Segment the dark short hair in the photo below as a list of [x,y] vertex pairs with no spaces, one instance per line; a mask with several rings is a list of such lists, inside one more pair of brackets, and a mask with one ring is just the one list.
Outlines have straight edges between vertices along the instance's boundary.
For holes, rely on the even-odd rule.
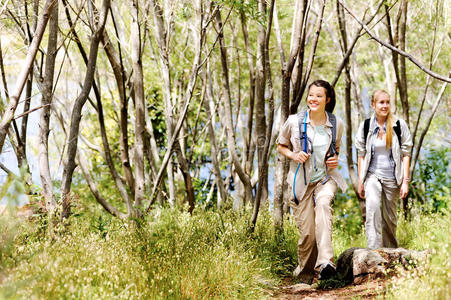
[[327,104],[326,102],[325,110],[331,113],[333,112],[336,102],[335,92],[333,87],[330,84],[330,83],[324,80],[315,80],[309,85],[308,90],[309,90],[311,86],[323,87],[326,91],[326,97],[331,99],[330,100]]

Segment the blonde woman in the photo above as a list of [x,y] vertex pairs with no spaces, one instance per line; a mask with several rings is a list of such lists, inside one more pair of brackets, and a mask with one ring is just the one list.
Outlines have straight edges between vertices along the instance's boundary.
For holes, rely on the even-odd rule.
[[366,219],[365,226],[367,241],[367,247],[372,249],[384,247],[394,248],[398,247],[396,236],[397,220],[397,210],[399,199],[407,196],[409,189],[409,175],[410,153],[412,146],[411,134],[405,121],[392,115],[390,111],[390,96],[385,90],[378,90],[372,95],[371,104],[374,111],[372,117],[361,123],[358,130],[355,144],[358,155],[358,164],[359,184],[358,191],[360,198],[365,199],[366,211]]
[[339,148],[344,124],[332,114],[335,104],[335,91],[327,81],[317,80],[309,85],[307,100],[308,109],[304,108],[297,114],[290,115],[280,132],[277,150],[290,160],[290,169],[287,180],[291,187],[292,199],[289,204],[293,209],[296,224],[300,234],[298,245],[298,260],[299,264],[294,273],[303,283],[311,283],[315,274],[315,270],[319,272],[319,279],[328,279],[336,273],[333,261],[332,232],[332,210],[331,205],[338,187],[345,191],[346,184],[337,169]]

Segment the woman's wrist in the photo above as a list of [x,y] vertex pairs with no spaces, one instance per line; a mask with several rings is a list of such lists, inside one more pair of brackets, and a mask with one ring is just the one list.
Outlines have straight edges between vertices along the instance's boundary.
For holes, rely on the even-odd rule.
[[407,183],[407,185],[410,181],[410,178],[403,178],[403,183]]

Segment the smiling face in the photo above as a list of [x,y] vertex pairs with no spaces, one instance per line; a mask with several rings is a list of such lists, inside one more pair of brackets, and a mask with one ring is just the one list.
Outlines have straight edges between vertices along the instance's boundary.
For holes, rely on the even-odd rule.
[[387,118],[390,112],[390,97],[387,93],[383,92],[379,93],[377,93],[374,97],[373,101],[372,101],[371,105],[375,112],[376,117],[379,118]]
[[327,98],[326,90],[325,88],[312,85],[309,89],[307,100],[307,102],[308,106],[312,112],[324,112],[325,110],[326,103],[330,102],[330,98]]

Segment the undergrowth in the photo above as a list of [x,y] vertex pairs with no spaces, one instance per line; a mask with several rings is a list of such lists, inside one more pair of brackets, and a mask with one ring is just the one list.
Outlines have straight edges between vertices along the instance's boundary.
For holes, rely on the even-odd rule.
[[108,299],[114,297],[131,299],[205,299],[216,298],[239,299],[259,299],[268,295],[268,290],[277,285],[280,279],[295,267],[297,241],[296,230],[292,225],[286,226],[283,238],[275,239],[271,214],[262,211],[255,233],[248,232],[248,218],[232,211],[218,212],[197,210],[193,216],[175,209],[157,209],[144,220],[125,222],[111,217],[100,211],[79,207],[84,212],[70,217],[68,226],[55,235],[37,230],[38,224],[44,222],[45,216],[15,225],[13,241],[7,250],[2,248],[0,298],[71,298]]

